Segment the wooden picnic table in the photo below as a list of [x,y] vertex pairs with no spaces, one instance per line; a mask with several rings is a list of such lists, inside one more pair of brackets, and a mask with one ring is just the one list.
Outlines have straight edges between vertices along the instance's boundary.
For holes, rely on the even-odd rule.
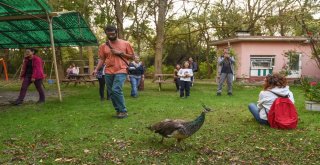
[[74,84],[75,87],[78,84],[82,83],[86,84],[87,83],[92,83],[90,84],[95,85],[94,82],[98,80],[96,79],[92,79],[91,76],[93,75],[89,74],[70,74],[72,75],[68,75],[68,78],[61,81],[64,82],[65,82],[68,86],[70,82],[73,82]]
[[159,84],[159,90],[160,92],[162,88],[162,84],[165,83],[174,83],[174,79],[172,78],[174,78],[174,74],[156,74],[154,75],[155,79],[154,82]]

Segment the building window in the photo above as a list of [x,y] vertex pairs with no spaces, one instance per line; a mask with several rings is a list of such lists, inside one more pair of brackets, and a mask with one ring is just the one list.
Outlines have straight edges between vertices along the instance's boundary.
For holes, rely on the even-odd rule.
[[290,68],[288,69],[293,70],[299,70],[299,55],[301,54],[297,53],[292,53],[294,54],[291,54],[288,56],[289,60],[289,66]]
[[302,53],[294,50],[290,50],[286,52],[285,51],[284,55],[288,60],[286,64],[285,64],[283,69],[282,70],[287,76],[289,78],[297,78],[301,77],[301,61]]
[[258,55],[251,55],[250,58],[250,76],[265,76],[268,74],[272,73],[275,63],[275,56],[273,55],[264,55],[266,56]]

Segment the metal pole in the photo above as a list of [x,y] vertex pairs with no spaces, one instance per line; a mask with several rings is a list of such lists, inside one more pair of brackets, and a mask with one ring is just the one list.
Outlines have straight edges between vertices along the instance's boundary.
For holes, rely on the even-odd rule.
[[60,88],[60,84],[58,71],[57,64],[55,49],[53,34],[52,20],[52,16],[51,18],[48,18],[49,23],[50,37],[52,49],[53,57],[54,66],[56,78],[56,82],[58,90],[58,94],[60,102],[62,102],[62,97]]

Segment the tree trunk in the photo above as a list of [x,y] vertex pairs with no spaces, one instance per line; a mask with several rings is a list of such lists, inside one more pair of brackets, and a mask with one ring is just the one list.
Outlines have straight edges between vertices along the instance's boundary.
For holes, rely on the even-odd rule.
[[4,49],[4,57],[5,55],[4,59],[7,61],[9,58],[9,49]]
[[157,74],[161,74],[162,72],[162,55],[163,51],[164,33],[165,20],[167,4],[167,0],[159,0],[158,3],[159,3],[158,18],[156,26],[156,30],[157,34],[156,36],[155,55],[155,73]]
[[62,54],[61,47],[57,47],[56,50],[56,55],[57,65],[59,77],[60,80],[64,79],[65,75],[64,69],[63,67]]
[[208,77],[210,80],[212,72],[212,67],[210,63],[210,57],[209,59],[210,51],[210,46],[208,42],[207,41],[206,52],[206,57],[207,71],[207,79]]
[[137,53],[140,57],[141,53],[141,41],[140,37],[138,37],[137,42]]
[[79,46],[79,55],[80,53],[79,57],[81,61],[79,63],[79,67],[78,65],[79,69],[79,73],[82,74],[84,73],[84,67],[85,63],[84,65],[83,51],[83,47],[81,46]]
[[117,24],[118,34],[118,38],[123,39],[124,39],[124,35],[123,22],[123,12],[122,8],[120,4],[120,0],[115,0],[115,11]]
[[94,62],[93,51],[91,46],[89,46],[88,49],[88,53],[89,67],[89,74],[93,72],[94,70]]

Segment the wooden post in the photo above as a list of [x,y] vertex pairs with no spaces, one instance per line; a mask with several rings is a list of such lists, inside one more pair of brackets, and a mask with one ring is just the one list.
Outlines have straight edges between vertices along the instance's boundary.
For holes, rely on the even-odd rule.
[[89,68],[89,74],[91,74],[94,70],[94,59],[93,55],[92,48],[91,46],[88,46],[88,54]]
[[84,73],[84,69],[85,63],[83,60],[84,60],[83,55],[83,47],[81,46],[79,46],[80,59],[81,61],[79,63],[79,67],[80,69],[79,70],[82,75]]
[[58,71],[57,64],[56,55],[54,41],[53,34],[52,19],[51,17],[50,19],[48,15],[49,26],[50,34],[50,36],[51,44],[53,56],[54,68],[55,69],[56,81],[58,92],[58,94],[60,102],[62,102],[62,98],[60,86],[59,76]]

